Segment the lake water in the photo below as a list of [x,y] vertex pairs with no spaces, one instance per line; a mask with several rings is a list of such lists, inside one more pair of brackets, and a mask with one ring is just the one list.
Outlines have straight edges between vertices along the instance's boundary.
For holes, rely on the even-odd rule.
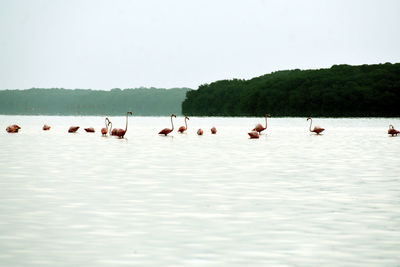
[[[318,136],[309,133],[306,118],[270,118],[267,131],[258,139],[249,139],[247,133],[257,122],[263,122],[264,118],[190,118],[187,134],[174,133],[167,137],[157,135],[158,131],[171,125],[168,117],[130,117],[126,139],[111,137],[101,137],[100,129],[104,124],[104,117],[0,116],[0,266],[271,266],[400,266],[400,138],[386,135],[389,123],[400,129],[400,119],[381,118],[365,119],[314,119],[314,123],[326,128],[324,135]],[[22,127],[19,134],[8,134],[4,129],[15,122]],[[111,117],[114,127],[125,128],[125,117]],[[78,125],[82,127],[76,134],[66,133],[70,125]],[[82,128],[92,126],[96,129],[96,133],[86,133]],[[40,130],[45,122],[53,127],[47,132]],[[175,120],[177,128],[184,124],[182,116]],[[217,126],[218,135],[210,135],[211,126]],[[197,136],[196,131],[201,127],[205,132],[204,136]]]

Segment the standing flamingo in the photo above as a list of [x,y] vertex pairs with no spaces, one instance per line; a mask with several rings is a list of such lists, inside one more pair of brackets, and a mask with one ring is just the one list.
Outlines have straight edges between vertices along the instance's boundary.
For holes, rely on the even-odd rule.
[[389,125],[388,135],[389,134],[392,136],[396,135],[400,133],[400,131],[396,130],[393,125]]
[[70,133],[74,133],[81,127],[77,126],[71,126],[68,131]]
[[83,129],[87,132],[94,133],[95,131],[96,130],[92,127],[88,127],[90,128],[85,128]]
[[166,136],[174,130],[174,127],[172,117],[175,117],[176,119],[176,115],[175,114],[171,114],[170,119],[171,117],[171,121],[172,129],[166,128],[165,128],[158,133],[159,134],[164,134]]
[[324,128],[317,126],[316,125],[312,131],[311,129],[312,123],[312,119],[313,118],[309,117],[308,116],[307,121],[310,120],[310,125],[309,130],[310,132],[314,132],[318,135],[325,130]]
[[250,139],[259,139],[259,133],[256,131],[251,131],[253,132],[249,132],[248,134],[250,137]]
[[132,115],[132,111],[131,113],[130,111],[126,113],[126,126],[125,130],[123,129],[119,129],[121,128],[117,129],[117,130],[115,135],[119,137],[120,138],[124,138],[125,133],[126,135],[128,124],[128,115]]
[[21,127],[15,124],[13,125],[11,125],[6,128],[6,131],[9,133],[18,133],[18,132],[21,128]]
[[103,136],[106,136],[108,132],[108,127],[111,123],[109,119],[106,117],[105,119],[105,123],[106,127],[101,129],[101,132]]
[[265,130],[267,129],[267,117],[270,117],[270,114],[266,114],[265,119],[265,127],[263,127],[260,123],[255,126],[255,128],[251,131],[258,131],[256,132],[260,133]]
[[51,127],[49,125],[45,124],[44,125],[42,129],[45,131],[51,130],[50,129]]
[[217,130],[215,126],[214,125],[211,129],[211,133],[214,134],[218,133],[217,132]]
[[203,135],[203,131],[200,127],[200,129],[198,129],[197,134],[199,135]]
[[186,131],[187,129],[187,120],[189,120],[189,119],[186,115],[185,117],[185,122],[186,128],[185,126],[181,126],[178,130],[178,132],[182,133]]

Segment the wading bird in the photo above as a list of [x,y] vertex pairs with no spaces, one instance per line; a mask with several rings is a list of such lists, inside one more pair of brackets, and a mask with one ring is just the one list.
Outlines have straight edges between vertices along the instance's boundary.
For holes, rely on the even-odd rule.
[[214,125],[211,129],[211,133],[214,134],[218,133],[217,132],[217,130],[215,126]]
[[171,114],[171,121],[172,129],[166,128],[165,128],[158,133],[159,134],[164,134],[166,136],[174,130],[174,127],[172,117],[175,117],[176,119],[176,115],[175,114]]
[[185,122],[186,128],[185,126],[181,126],[178,130],[178,132],[183,133],[187,130],[187,120],[189,120],[189,119],[186,115],[185,118]]
[[77,126],[71,126],[68,131],[70,133],[74,133],[81,127]]
[[21,127],[15,124],[13,125],[11,125],[6,128],[6,131],[9,133],[18,133],[18,132],[21,128]]
[[389,134],[392,136],[396,135],[400,133],[400,131],[396,130],[393,125],[389,125],[388,135]]
[[265,127],[263,127],[260,123],[255,126],[255,128],[251,131],[258,131],[256,132],[260,133],[265,130],[267,129],[267,117],[270,117],[270,114],[266,114],[265,119]]
[[249,132],[248,134],[250,137],[250,139],[258,139],[259,137],[259,133],[256,131],[251,131],[253,132]]
[[317,126],[315,126],[313,130],[311,130],[312,124],[312,119],[313,118],[309,117],[308,116],[307,121],[310,120],[310,125],[309,130],[310,132],[314,132],[318,135],[325,130],[324,128]]
[[203,130],[202,129],[198,129],[197,134],[199,135],[203,135]]
[[96,130],[92,127],[88,127],[90,128],[85,128],[83,129],[87,132],[94,133],[95,131]]
[[101,131],[102,135],[105,136],[107,135],[108,131],[108,127],[111,123],[107,117],[105,119],[105,123],[106,127],[102,128]]
[[132,111],[131,113],[130,111],[126,113],[126,126],[125,130],[120,128],[116,129],[113,129],[112,133],[113,133],[115,132],[116,133],[111,135],[115,135],[119,137],[120,138],[124,138],[125,133],[126,135],[128,124],[128,115],[132,115]]
[[51,127],[49,125],[45,124],[42,129],[45,131],[51,130],[50,129]]

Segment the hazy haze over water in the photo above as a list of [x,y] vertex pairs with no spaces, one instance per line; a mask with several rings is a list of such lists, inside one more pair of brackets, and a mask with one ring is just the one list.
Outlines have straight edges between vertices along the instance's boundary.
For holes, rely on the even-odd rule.
[[[0,265],[9,266],[120,266],[124,265],[147,266],[263,266],[271,265],[300,266],[396,266],[400,261],[400,190],[399,169],[400,137],[388,137],[386,133],[389,122],[400,128],[400,119],[314,119],[315,123],[327,128],[323,137],[309,134],[306,118],[271,118],[267,132],[258,140],[248,140],[247,131],[263,118],[190,118],[188,134],[173,133],[171,137],[158,136],[156,132],[169,125],[169,117],[130,117],[126,141],[111,137],[101,137],[99,131],[103,123],[103,117],[82,117],[0,116],[0,193]],[[9,123],[18,123],[23,128],[19,134],[8,134],[3,130]],[[114,127],[125,127],[125,117],[112,117]],[[82,127],[77,134],[67,134],[69,125],[78,125]],[[93,134],[85,133],[83,127],[94,126],[97,132]],[[41,130],[43,123],[47,123],[53,127],[48,133]],[[218,135],[211,135],[208,130],[214,125],[218,128]],[[205,136],[197,136],[196,131],[201,126],[205,131]],[[177,127],[183,125],[183,117],[175,119]]]

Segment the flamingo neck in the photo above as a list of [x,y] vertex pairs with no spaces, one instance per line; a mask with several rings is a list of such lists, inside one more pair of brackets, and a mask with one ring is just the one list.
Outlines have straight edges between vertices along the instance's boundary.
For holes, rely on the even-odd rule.
[[126,124],[125,133],[127,131],[128,123],[128,112],[126,115]]
[[108,128],[109,122],[108,124],[108,120],[106,117],[105,121],[105,125],[108,133]]
[[171,116],[171,120],[172,130],[173,132],[174,128],[172,117],[174,116]]
[[185,121],[186,131],[187,129],[187,118],[185,116]]
[[265,129],[267,129],[267,115],[265,118],[265,124],[266,122],[265,126]]
[[112,122],[110,121],[111,126],[110,127],[109,133],[111,136],[112,132]]
[[312,124],[312,119],[310,117],[310,122],[309,131],[312,132],[311,128]]

